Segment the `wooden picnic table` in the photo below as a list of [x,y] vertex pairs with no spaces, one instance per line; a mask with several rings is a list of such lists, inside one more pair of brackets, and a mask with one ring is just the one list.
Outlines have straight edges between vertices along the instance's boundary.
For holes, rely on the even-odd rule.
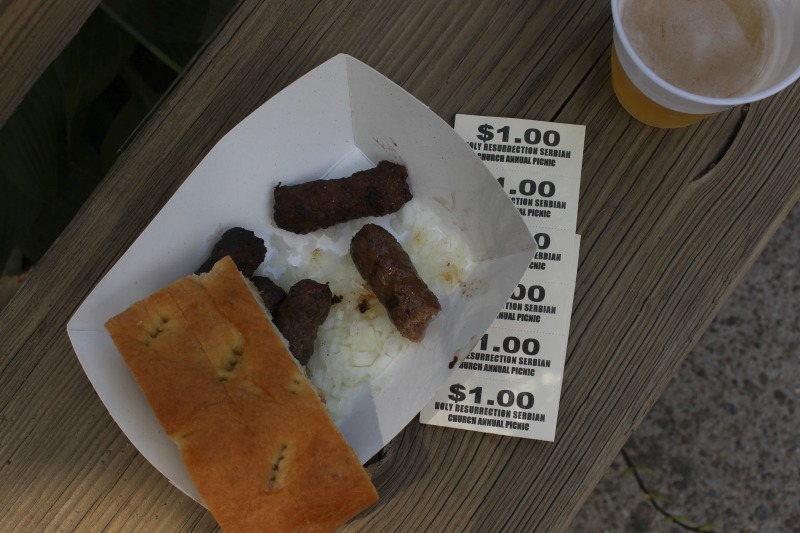
[[[800,196],[800,84],[754,105],[736,108],[692,127],[671,131],[648,128],[632,120],[618,105],[610,84],[611,13],[608,1],[566,2],[558,0],[461,1],[322,1],[242,2],[184,77],[155,110],[104,181],[0,315],[0,522],[2,531],[212,531],[217,526],[209,513],[174,487],[139,454],[108,415],[79,364],[67,337],[66,324],[72,313],[209,150],[234,125],[292,81],[338,53],[348,53],[386,75],[452,124],[456,113],[523,118],[587,125],[577,230],[583,239],[555,443],[510,438],[411,423],[389,446],[385,458],[371,470],[381,501],[346,526],[345,531],[556,531],[565,529],[628,437],[646,415],[725,300]],[[16,75],[0,77],[0,110],[14,109],[19,97],[17,84],[40,72],[86,17],[93,2],[0,1],[0,66],[12,65]],[[38,51],[20,65],[1,53],[9,48]]]

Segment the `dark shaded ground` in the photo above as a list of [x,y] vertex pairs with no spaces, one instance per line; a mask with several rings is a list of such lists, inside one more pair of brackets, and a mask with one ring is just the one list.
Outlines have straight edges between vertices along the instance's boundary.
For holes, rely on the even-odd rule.
[[[800,418],[797,414],[800,401],[800,230],[800,204],[791,213],[688,358],[664,394],[624,447],[633,461],[654,471],[641,476],[648,489],[669,499],[659,503],[670,512],[687,518],[694,527],[711,522],[719,532],[800,532]],[[570,532],[674,532],[687,531],[665,520],[644,497],[620,454],[570,527]]]

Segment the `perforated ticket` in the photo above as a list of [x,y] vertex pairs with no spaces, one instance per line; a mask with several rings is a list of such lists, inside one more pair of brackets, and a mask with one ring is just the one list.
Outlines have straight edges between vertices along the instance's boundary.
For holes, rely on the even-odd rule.
[[421,423],[549,441],[554,441],[576,278],[580,241],[576,228],[585,132],[585,126],[506,118],[456,115],[455,128],[485,163],[521,214],[536,241],[538,249],[525,273],[493,323],[464,360],[460,361],[450,378],[420,413]]

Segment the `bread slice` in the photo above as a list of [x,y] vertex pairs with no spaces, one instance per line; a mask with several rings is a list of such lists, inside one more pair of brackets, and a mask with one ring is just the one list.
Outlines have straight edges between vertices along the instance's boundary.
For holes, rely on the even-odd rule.
[[176,442],[189,473],[212,514],[225,532],[275,531],[331,532],[378,499],[377,493],[361,463],[334,424],[318,396],[233,261],[227,257],[220,260],[208,274],[188,276],[142,300],[106,323],[106,327],[169,437]]

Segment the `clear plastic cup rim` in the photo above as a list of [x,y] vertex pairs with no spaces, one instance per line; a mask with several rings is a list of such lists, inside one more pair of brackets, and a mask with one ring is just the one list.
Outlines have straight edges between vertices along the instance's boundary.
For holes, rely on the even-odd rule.
[[703,96],[688,92],[673,85],[666,81],[649,68],[637,55],[622,27],[619,4],[621,0],[612,0],[611,5],[615,33],[630,59],[652,83],[680,98],[697,104],[719,108],[727,108],[757,101],[769,97],[786,88],[800,78],[800,65],[793,72],[778,83],[758,92],[732,98],[719,98]]

